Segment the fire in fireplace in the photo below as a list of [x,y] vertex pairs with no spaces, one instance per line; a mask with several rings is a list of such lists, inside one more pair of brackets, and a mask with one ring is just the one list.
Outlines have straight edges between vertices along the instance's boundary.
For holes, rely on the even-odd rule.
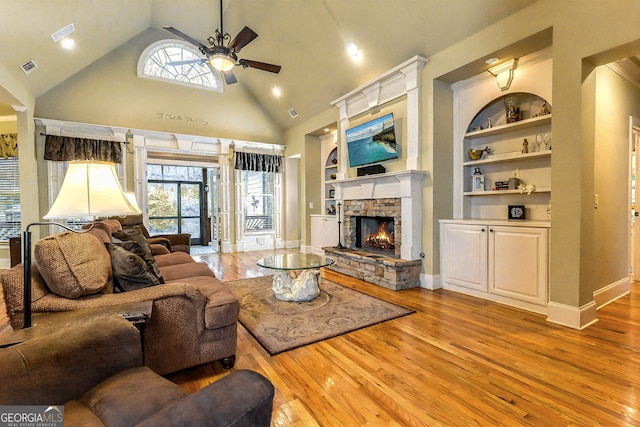
[[366,217],[362,216],[357,218],[356,223],[356,245],[358,248],[380,252],[395,255],[394,228],[394,219],[389,217]]

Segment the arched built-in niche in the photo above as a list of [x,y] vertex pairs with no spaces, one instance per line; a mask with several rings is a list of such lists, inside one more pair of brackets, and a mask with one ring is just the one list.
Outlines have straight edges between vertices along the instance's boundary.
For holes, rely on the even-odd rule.
[[507,104],[512,102],[517,111],[517,117],[510,123],[514,123],[544,116],[551,113],[551,104],[542,97],[532,93],[524,92],[517,92],[504,95],[494,99],[488,103],[476,114],[467,127],[467,133],[498,126],[509,124],[507,116]]

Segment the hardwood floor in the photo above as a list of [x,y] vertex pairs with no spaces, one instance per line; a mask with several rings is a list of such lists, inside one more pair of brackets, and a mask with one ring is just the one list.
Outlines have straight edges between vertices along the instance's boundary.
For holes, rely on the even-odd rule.
[[[494,426],[609,426],[640,425],[640,283],[633,284],[631,294],[599,310],[599,322],[582,332],[550,324],[542,316],[444,290],[432,291],[417,289],[394,292],[342,275],[326,271],[325,277],[358,290],[415,309],[416,313],[271,357],[240,324],[236,369],[252,369],[266,375],[276,387],[272,426],[457,426],[461,425]],[[223,281],[271,274],[270,270],[256,267],[256,260],[275,251],[257,251],[250,253],[196,256],[214,269]],[[190,392],[199,389],[228,374],[218,363],[209,363],[167,376]],[[3,302],[0,298],[0,308],[4,314]]]
[[[427,425],[448,426],[467,425],[494,426],[534,425],[539,426],[640,425],[640,285],[634,283],[631,294],[599,310],[599,322],[584,331],[577,331],[548,323],[543,316],[444,290],[432,291],[417,289],[394,292],[327,270],[325,277],[358,290],[414,309],[417,313],[271,357],[240,324],[236,369],[253,369],[267,376],[276,387],[272,426],[420,426]],[[271,273],[254,265],[257,259],[271,252],[198,256],[220,274],[223,281]],[[168,378],[192,392],[227,374],[216,362],[171,374]]]

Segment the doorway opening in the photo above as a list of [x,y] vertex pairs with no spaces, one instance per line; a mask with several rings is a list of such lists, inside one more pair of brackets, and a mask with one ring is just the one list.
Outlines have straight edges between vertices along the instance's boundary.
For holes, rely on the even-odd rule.
[[220,232],[217,220],[217,168],[205,168],[198,166],[181,166],[158,164],[147,164],[148,223],[150,234],[183,233],[191,233],[191,245],[211,246],[212,251],[218,251],[219,237]]

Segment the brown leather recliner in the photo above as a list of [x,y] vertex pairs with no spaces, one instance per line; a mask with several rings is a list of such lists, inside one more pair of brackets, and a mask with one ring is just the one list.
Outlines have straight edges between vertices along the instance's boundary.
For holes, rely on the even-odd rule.
[[72,325],[53,333],[0,349],[0,405],[58,405],[64,402],[64,426],[125,426],[190,425],[226,426],[233,425],[269,426],[273,407],[274,387],[266,378],[254,371],[238,370],[192,394],[143,366],[139,331],[126,320],[114,315]]
[[181,251],[182,252],[190,253],[191,235],[187,233],[161,234],[151,236],[143,221],[142,213],[138,215],[131,215],[111,218],[116,219],[121,223],[123,229],[134,228],[138,227],[141,233],[147,240],[151,244],[162,244],[167,246],[167,241],[169,244],[167,248],[171,252]]

